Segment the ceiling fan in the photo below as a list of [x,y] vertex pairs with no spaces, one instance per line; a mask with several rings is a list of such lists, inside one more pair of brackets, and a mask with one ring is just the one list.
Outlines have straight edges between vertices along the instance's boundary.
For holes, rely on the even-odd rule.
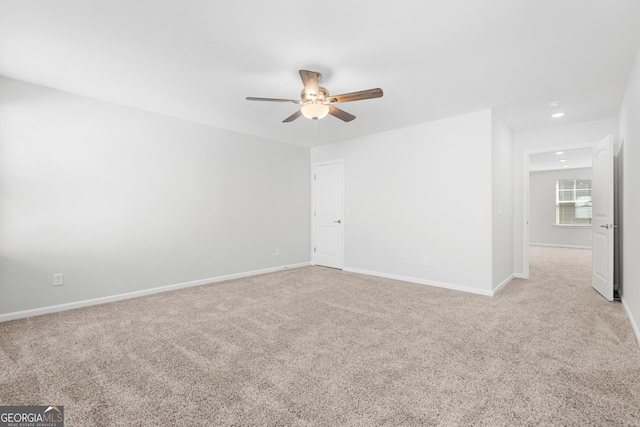
[[294,103],[301,105],[301,108],[295,113],[283,120],[283,123],[288,123],[293,121],[302,116],[315,120],[324,118],[328,114],[349,123],[357,117],[349,113],[334,106],[334,104],[382,97],[383,93],[382,89],[378,88],[336,95],[330,95],[326,88],[319,86],[319,79],[322,75],[318,72],[302,70],[299,71],[304,87],[301,92],[301,100],[270,98],[246,97],[246,100],[253,101],[260,101]]

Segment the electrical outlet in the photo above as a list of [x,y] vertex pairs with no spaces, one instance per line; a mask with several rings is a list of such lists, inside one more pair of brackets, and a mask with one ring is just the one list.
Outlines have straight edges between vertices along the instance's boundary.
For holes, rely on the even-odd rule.
[[275,255],[278,256],[282,255],[281,254],[281,252],[280,248],[277,248],[275,251]]
[[58,273],[53,275],[53,285],[56,286],[62,286],[64,283],[64,278],[62,273]]
[[405,255],[403,258],[403,262],[406,263],[410,262],[409,261],[409,257]]
[[428,257],[424,257],[423,260],[423,265],[427,266],[429,265],[429,261]]

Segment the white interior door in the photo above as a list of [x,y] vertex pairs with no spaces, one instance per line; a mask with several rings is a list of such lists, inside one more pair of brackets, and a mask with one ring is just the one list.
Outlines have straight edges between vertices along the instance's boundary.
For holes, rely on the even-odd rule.
[[594,145],[593,152],[592,219],[593,240],[592,261],[592,286],[608,300],[613,302],[614,294],[614,226],[613,222],[614,214],[614,172],[613,139],[610,134],[598,143]]
[[313,189],[314,199],[313,204],[314,214],[313,218],[314,226],[314,264],[341,269],[343,268],[343,179],[343,163],[333,163],[331,164],[314,165],[314,184]]

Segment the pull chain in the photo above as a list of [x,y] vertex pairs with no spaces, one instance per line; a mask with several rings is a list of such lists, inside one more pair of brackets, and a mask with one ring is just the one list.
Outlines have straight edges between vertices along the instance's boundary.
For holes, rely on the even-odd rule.
[[314,122],[314,148],[317,148],[317,139],[318,119],[315,119]]

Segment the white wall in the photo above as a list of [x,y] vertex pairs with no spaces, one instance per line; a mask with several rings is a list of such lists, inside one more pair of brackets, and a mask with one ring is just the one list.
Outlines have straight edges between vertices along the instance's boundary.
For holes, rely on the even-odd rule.
[[[90,99],[5,78],[0,78],[0,249],[0,315],[13,312],[102,297],[162,286],[309,261],[309,149],[301,148]],[[52,287],[52,274],[64,273],[64,286]],[[275,249],[280,247],[282,255],[276,258]]]
[[[491,112],[486,110],[321,147],[312,150],[312,163],[341,159],[345,160],[345,207],[351,211],[344,222],[345,269],[435,284],[487,294],[492,291],[492,219],[492,170]],[[429,266],[423,266],[422,257],[429,257]],[[409,255],[409,263],[403,263],[403,255]]]
[[524,189],[523,170],[523,159],[528,152],[536,152],[553,151],[559,148],[576,148],[595,143],[607,135],[617,133],[617,122],[615,118],[581,123],[519,132],[514,133],[514,270],[517,275],[526,275],[524,263],[523,242],[524,226],[528,220],[528,212],[523,212],[523,203],[529,200],[523,200],[523,195],[527,196],[528,187]]
[[501,285],[506,283],[513,277],[513,135],[510,129],[500,120],[492,115],[492,234],[493,288],[495,289]]
[[590,248],[592,244],[592,230],[590,226],[556,226],[556,181],[562,179],[592,179],[592,168],[577,168],[571,169],[530,172],[530,207],[529,211],[530,225],[530,244]]
[[638,220],[640,216],[640,51],[639,49],[620,110],[619,119],[619,130],[618,137],[622,167],[621,175],[622,187],[622,212],[620,216],[619,230],[622,243],[622,275],[621,279],[622,291],[622,301],[633,325],[637,337],[640,342],[640,224]]

